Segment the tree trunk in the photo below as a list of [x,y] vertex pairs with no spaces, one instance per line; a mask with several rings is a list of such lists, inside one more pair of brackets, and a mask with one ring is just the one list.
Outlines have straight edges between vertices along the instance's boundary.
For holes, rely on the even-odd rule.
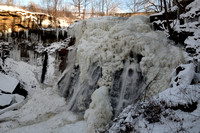
[[136,0],[134,0],[134,14],[136,11]]
[[81,6],[79,2],[78,8],[79,12],[79,17],[80,15],[80,10]]
[[165,12],[165,16],[167,23],[167,27],[169,31],[170,39],[173,35],[173,31],[170,25],[168,14],[167,7],[166,0],[164,0],[164,4]]
[[160,7],[162,12],[163,8],[163,2],[164,1],[160,0],[161,4],[160,6],[162,7]]
[[102,15],[104,15],[104,0],[102,0]]

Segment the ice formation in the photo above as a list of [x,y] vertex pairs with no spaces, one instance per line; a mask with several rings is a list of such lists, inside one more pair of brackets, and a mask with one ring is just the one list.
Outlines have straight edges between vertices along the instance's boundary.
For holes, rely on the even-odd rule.
[[90,104],[89,110],[88,108],[86,111],[84,117],[87,122],[87,132],[89,133],[93,133],[99,131],[105,131],[106,126],[109,121],[111,120],[112,114],[112,109],[109,96],[108,89],[108,88],[104,86],[98,89],[93,93],[91,97],[92,101]]
[[167,39],[164,33],[152,30],[151,26],[148,22],[148,17],[140,16],[131,18],[109,17],[92,18],[80,21],[69,27],[68,31],[69,35],[76,37],[76,43],[74,47],[75,55],[67,59],[72,60],[73,64],[68,63],[69,65],[66,70],[61,79],[58,83],[58,87],[63,96],[65,96],[69,103],[68,105],[70,109],[76,112],[84,112],[89,106],[90,101],[91,103],[90,97],[97,88],[104,86],[108,87],[110,92],[111,102],[115,115],[120,112],[121,108],[135,102],[142,97],[142,95],[146,89],[146,97],[150,97],[168,88],[172,70],[178,65],[184,61],[183,53],[180,48],[172,45],[173,43]]

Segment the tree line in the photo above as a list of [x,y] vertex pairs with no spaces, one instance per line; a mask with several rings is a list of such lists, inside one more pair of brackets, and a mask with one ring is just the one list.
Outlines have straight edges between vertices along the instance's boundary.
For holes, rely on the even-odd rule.
[[40,3],[35,3],[34,0],[30,0],[29,4],[26,6],[22,6],[23,0],[0,0],[0,4],[15,5],[20,6],[30,11],[37,12],[42,12],[47,13],[54,16],[59,17],[67,16],[68,17],[73,17],[72,13],[77,13],[79,17],[80,15],[85,16],[86,12],[87,14],[91,14],[91,16],[96,15],[102,15],[100,16],[113,14],[120,10],[123,10],[123,12],[129,12],[133,13],[140,12],[159,12],[163,10],[165,6],[168,8],[170,8],[174,2],[178,0],[41,0]]

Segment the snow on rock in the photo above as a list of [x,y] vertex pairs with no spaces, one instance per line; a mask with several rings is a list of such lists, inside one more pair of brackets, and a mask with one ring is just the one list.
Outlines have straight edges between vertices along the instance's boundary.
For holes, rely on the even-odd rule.
[[200,30],[197,28],[194,32],[194,36],[189,36],[184,42],[184,43],[186,46],[186,51],[190,53],[197,53],[196,57],[197,56],[199,59],[200,55],[199,57],[200,47]]
[[185,105],[186,109],[188,104],[191,104],[195,102],[200,102],[198,101],[199,99],[200,87],[197,85],[183,85],[181,86],[170,88],[160,93],[159,94],[156,98],[159,98],[160,101],[164,101],[168,104],[167,105],[171,107],[172,106],[178,106],[179,104],[181,105]]
[[69,22],[68,22],[67,18],[59,18],[59,20],[61,28],[64,28],[69,26]]
[[42,25],[45,27],[49,27],[52,23],[50,20],[46,19],[47,20],[42,21]]
[[124,109],[118,117],[113,120],[113,124],[109,130],[109,133],[142,132],[148,132],[150,131],[154,133],[177,132],[185,132],[185,131],[194,133],[200,131],[199,123],[200,124],[199,118],[200,110],[200,99],[199,101],[200,93],[200,89],[199,85],[187,85],[185,86],[170,88],[161,93],[149,101],[137,103],[136,105],[131,105]]
[[200,88],[199,84],[194,82],[191,86],[193,80],[196,78],[199,80],[199,73],[195,73],[194,68],[194,63],[189,64],[182,64],[177,67],[174,71],[172,76],[171,87],[160,93],[152,98],[151,100],[147,101],[138,102],[137,104],[129,106],[122,111],[118,117],[113,120],[113,124],[109,130],[110,133],[133,132],[157,132],[161,133],[168,132],[199,132],[200,130],[199,124],[200,124],[199,118],[200,110]]
[[[24,87],[24,89],[28,91],[30,96],[31,94],[32,96],[32,93],[36,90],[34,89],[40,87],[40,83],[39,85],[37,77],[35,74],[36,73],[39,71],[36,66],[27,64],[27,63],[20,61],[19,62],[12,60],[14,59],[7,58],[5,61],[4,65],[0,65],[3,66],[3,70],[11,76],[19,80],[20,82]],[[1,60],[0,63],[2,64]]]
[[171,86],[173,87],[181,85],[190,85],[194,77],[195,73],[195,67],[193,63],[189,63],[191,64],[183,64],[179,65],[173,73],[172,81],[171,82]]
[[186,8],[186,10],[190,10],[185,13],[181,14],[181,16],[179,17],[183,18],[187,17],[192,18],[196,16],[199,16],[200,14],[199,10],[200,12],[200,1],[198,0],[194,0],[193,2],[189,4]]
[[13,92],[16,88],[19,83],[20,82],[16,79],[10,76],[0,73],[0,90],[7,93],[13,93]]
[[96,90],[92,95],[92,101],[88,110],[86,110],[84,117],[87,122],[87,131],[88,133],[92,133],[101,131],[105,131],[106,125],[111,119],[112,115],[112,109],[109,96],[108,89],[107,87],[103,86]]

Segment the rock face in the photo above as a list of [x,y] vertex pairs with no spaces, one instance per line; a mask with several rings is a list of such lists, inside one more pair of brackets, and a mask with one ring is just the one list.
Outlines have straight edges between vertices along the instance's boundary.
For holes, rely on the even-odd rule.
[[0,27],[0,31],[9,32],[17,32],[21,30],[30,29],[39,29],[40,27],[47,28],[54,28],[59,27],[59,21],[57,20],[53,17],[47,14],[41,13],[37,13],[31,12],[11,6],[1,5],[0,14],[0,21],[2,25]]
[[[44,40],[49,38],[53,38],[58,39],[58,35],[61,38],[66,38],[66,33],[65,31],[61,31],[56,28],[61,28],[59,20],[54,17],[47,14],[41,13],[37,13],[31,12],[21,9],[12,6],[0,5],[0,39],[5,39],[7,42],[9,36],[23,38],[28,38],[29,40],[36,39],[38,40],[36,41],[40,41],[40,39]],[[30,36],[35,36],[31,38]]]

